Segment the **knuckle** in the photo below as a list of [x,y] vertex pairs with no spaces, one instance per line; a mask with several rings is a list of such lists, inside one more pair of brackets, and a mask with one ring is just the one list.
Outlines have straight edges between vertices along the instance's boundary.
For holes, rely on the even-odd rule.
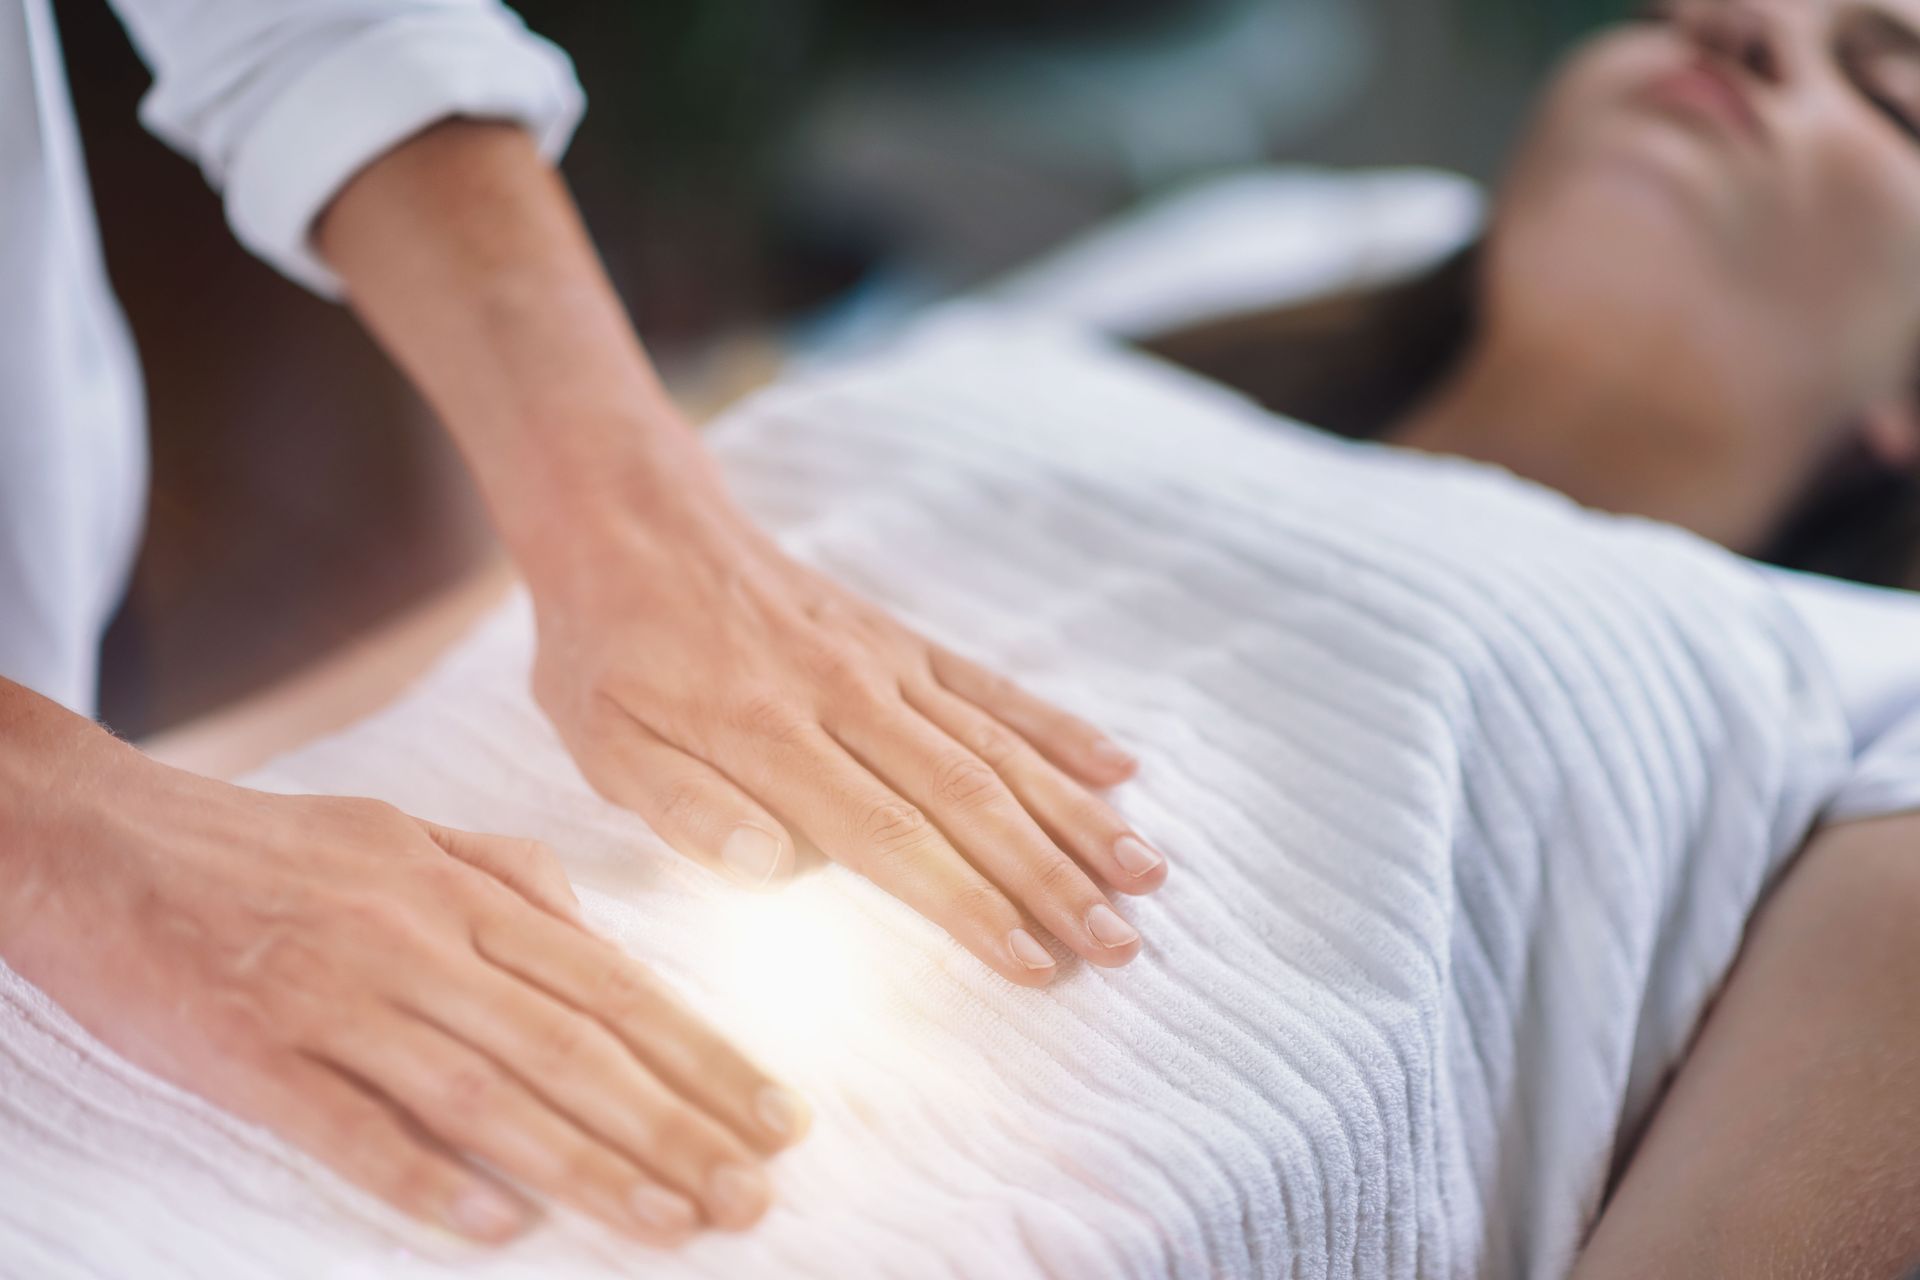
[[731,718],[736,727],[753,738],[779,746],[795,746],[805,739],[809,726],[809,718],[784,696],[773,694],[760,694],[747,697],[738,704]]
[[373,891],[355,889],[339,893],[329,903],[327,911],[332,929],[340,936],[370,944],[415,943],[422,939],[421,923],[414,912],[392,897]]
[[443,1197],[445,1180],[436,1162],[423,1153],[403,1149],[383,1153],[375,1158],[378,1166],[370,1171],[371,1179],[381,1197],[405,1212],[419,1216],[428,1216]]
[[553,1182],[574,1187],[592,1186],[613,1183],[613,1160],[590,1143],[576,1142],[567,1144],[564,1148],[552,1153],[552,1168],[549,1175]]
[[665,1079],[683,1081],[701,1081],[727,1077],[729,1064],[707,1045],[692,1037],[670,1034],[654,1034],[646,1038],[646,1054],[649,1061]]
[[1033,871],[1033,882],[1038,891],[1050,899],[1057,900],[1083,897],[1089,893],[1091,888],[1080,868],[1064,857],[1055,855],[1041,859]]
[[602,1011],[615,1016],[632,1017],[651,1012],[657,1003],[652,985],[632,966],[624,963],[611,966],[600,976],[594,987],[597,1004]]
[[922,845],[930,830],[929,820],[918,807],[901,800],[889,799],[870,806],[861,819],[861,831],[867,842],[880,854],[893,854],[916,849]]
[[265,1013],[249,998],[234,998],[216,1002],[203,1013],[195,1028],[203,1044],[223,1063],[245,1064],[257,1062],[270,1038]]
[[510,838],[503,844],[503,851],[508,861],[532,872],[555,871],[559,869],[559,859],[552,847],[540,840],[532,838]]
[[985,881],[972,880],[954,891],[950,898],[950,906],[959,918],[998,924],[1013,913],[1011,905],[999,891]]
[[684,1106],[668,1105],[653,1117],[648,1127],[648,1138],[654,1150],[660,1153],[671,1153],[679,1159],[692,1164],[706,1164],[722,1153],[722,1145],[712,1125]]
[[317,1113],[325,1123],[328,1140],[333,1148],[354,1158],[362,1168],[374,1168],[399,1162],[406,1150],[394,1137],[391,1130],[392,1123],[385,1114],[366,1106],[333,1105]]
[[963,742],[975,756],[997,770],[1012,763],[1020,748],[1012,734],[1001,726],[990,721],[983,720],[970,726],[964,736]]
[[669,784],[659,811],[659,823],[668,832],[684,832],[700,829],[702,814],[708,809],[706,790],[697,780],[682,778]]
[[1000,703],[1018,698],[1022,691],[1013,681],[995,669],[972,666],[971,673],[978,687],[978,692],[984,700]]
[[1066,822],[1071,829],[1086,834],[1102,846],[1110,846],[1114,840],[1130,833],[1131,829],[1108,807],[1075,787],[1076,798],[1070,802]]
[[983,760],[973,754],[956,754],[941,763],[937,771],[936,794],[943,802],[953,806],[969,808],[978,807],[998,798],[1003,790],[999,777]]
[[398,836],[414,837],[419,834],[418,825],[397,807],[385,801],[362,798],[354,798],[344,802],[348,813],[355,824],[388,839]]
[[804,645],[800,658],[803,666],[814,678],[830,688],[840,689],[858,686],[865,683],[872,664],[858,647],[837,638],[825,638]]
[[430,900],[452,903],[468,903],[473,901],[475,890],[484,882],[477,878],[487,874],[455,856],[421,862],[412,868],[412,875],[417,878],[415,888],[429,896]]
[[582,1017],[568,1016],[556,1020],[554,1025],[544,1030],[540,1036],[538,1053],[542,1074],[564,1074],[573,1072],[588,1054],[590,1040],[589,1027]]
[[466,1123],[482,1119],[491,1112],[498,1092],[497,1080],[491,1072],[481,1067],[468,1065],[448,1069],[441,1076],[436,1085],[439,1106],[446,1116],[459,1122]]

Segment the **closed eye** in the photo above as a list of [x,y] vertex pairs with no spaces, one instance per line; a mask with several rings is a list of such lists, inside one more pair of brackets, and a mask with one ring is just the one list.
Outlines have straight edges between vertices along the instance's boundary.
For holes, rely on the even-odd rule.
[[1842,69],[1864,100],[1909,137],[1920,143],[1920,35],[1882,12],[1864,11],[1841,31],[1837,51]]
[[1863,88],[1862,92],[1867,101],[1916,142],[1920,142],[1920,114],[1888,96],[1870,88]]

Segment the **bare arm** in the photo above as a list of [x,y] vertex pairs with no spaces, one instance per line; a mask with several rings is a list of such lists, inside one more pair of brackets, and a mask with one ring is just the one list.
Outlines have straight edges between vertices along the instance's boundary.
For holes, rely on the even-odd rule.
[[640,814],[674,847],[754,888],[776,883],[794,870],[797,843],[804,840],[870,877],[943,927],[1011,981],[1039,986],[1056,968],[1034,931],[1041,928],[1096,964],[1122,964],[1138,952],[1139,937],[1113,910],[1106,892],[1143,893],[1162,883],[1165,864],[1086,788],[1127,778],[1133,762],[1096,731],[904,629],[873,607],[782,555],[728,500],[714,465],[661,390],[559,181],[516,128],[459,121],[439,125],[372,165],[339,196],[316,230],[319,249],[345,280],[351,303],[426,393],[463,447],[534,599],[541,630],[534,689],[590,783]]
[[1850,1278],[1898,1280],[1920,1264],[1920,814],[1827,829],[1816,836],[1754,922],[1745,949],[1576,1270],[1576,1280],[1661,1277]]

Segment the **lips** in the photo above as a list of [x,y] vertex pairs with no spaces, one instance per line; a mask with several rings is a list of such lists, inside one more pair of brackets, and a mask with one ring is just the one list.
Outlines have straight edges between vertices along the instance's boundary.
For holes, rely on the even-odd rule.
[[1710,62],[1699,61],[1664,75],[1648,85],[1643,96],[1652,103],[1715,123],[1755,142],[1765,141],[1765,126],[1757,108],[1731,72]]

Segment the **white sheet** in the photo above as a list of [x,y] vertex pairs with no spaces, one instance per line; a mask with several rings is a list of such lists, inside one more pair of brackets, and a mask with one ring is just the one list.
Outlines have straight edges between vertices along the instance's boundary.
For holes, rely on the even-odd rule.
[[[639,823],[592,799],[523,692],[529,640],[524,607],[509,608],[398,708],[269,770],[266,785],[379,795],[439,821],[546,838],[565,853],[595,917],[816,1100],[818,1129],[777,1171],[782,1206],[750,1237],[707,1239],[673,1258],[642,1257],[571,1221],[462,1274],[558,1277],[636,1271],[652,1276],[1549,1276],[1563,1272],[1599,1196],[1617,1132],[1640,1115],[1730,961],[1752,904],[1847,775],[1850,735],[1840,699],[1800,619],[1752,566],[1662,526],[1602,518],[1482,467],[1329,441],[1144,361],[1005,318],[961,322],[878,364],[772,393],[737,415],[718,442],[739,492],[787,545],[943,638],[1117,731],[1146,761],[1115,802],[1174,863],[1164,893],[1126,908],[1148,939],[1144,957],[1121,972],[1077,968],[1046,994],[1014,990],[872,887],[832,869],[762,902],[658,850]],[[0,979],[0,1260],[17,1276],[437,1275],[463,1252],[382,1213],[274,1143],[115,1062],[9,973]]]
[[[1295,165],[1236,171],[1172,192],[1098,227],[981,291],[990,303],[1092,332],[1137,340],[1193,323],[1386,284],[1430,269],[1479,237],[1490,203],[1477,183],[1461,175],[1425,168],[1338,170]],[[1875,589],[1819,576],[1770,570],[1811,629],[1836,680],[1861,759],[1848,785],[1827,810],[1837,821],[1909,806],[1920,787],[1920,593]]]

